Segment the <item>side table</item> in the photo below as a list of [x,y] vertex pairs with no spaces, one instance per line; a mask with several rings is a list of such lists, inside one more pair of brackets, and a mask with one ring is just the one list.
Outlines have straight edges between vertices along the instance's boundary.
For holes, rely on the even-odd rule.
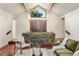
[[20,47],[18,47],[20,50],[20,54],[22,54],[22,43],[19,41],[15,41],[11,40],[13,41],[9,41],[9,44],[14,44],[14,54],[15,54],[17,46],[16,45],[16,44],[20,44]]

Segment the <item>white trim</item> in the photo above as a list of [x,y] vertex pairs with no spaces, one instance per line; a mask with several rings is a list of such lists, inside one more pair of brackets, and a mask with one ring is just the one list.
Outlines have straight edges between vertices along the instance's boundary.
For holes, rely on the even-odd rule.
[[16,38],[16,20],[13,19],[13,32],[12,30],[13,35],[13,39]]

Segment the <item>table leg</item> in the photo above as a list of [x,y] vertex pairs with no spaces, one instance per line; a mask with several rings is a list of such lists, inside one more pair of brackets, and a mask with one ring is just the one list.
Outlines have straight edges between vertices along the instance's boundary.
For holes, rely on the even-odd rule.
[[14,55],[16,51],[16,45],[15,43],[13,49],[14,47]]
[[20,42],[20,54],[22,54],[22,44]]

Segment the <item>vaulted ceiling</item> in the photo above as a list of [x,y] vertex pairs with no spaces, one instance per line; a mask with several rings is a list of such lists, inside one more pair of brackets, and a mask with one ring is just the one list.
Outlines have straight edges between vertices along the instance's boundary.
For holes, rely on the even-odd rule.
[[53,13],[59,16],[62,16],[71,11],[75,9],[79,8],[79,3],[37,3],[39,4],[33,3],[0,3],[0,9],[4,10],[10,13],[15,16],[19,15],[25,12],[29,12],[30,9],[34,8],[34,7],[39,5],[40,6],[48,11],[48,12]]
[[54,3],[34,3],[36,4],[32,3],[25,3],[24,5],[29,13],[29,9],[30,10],[33,8],[38,6],[44,9],[48,12],[50,11],[51,7],[55,6],[54,5]]
[[16,15],[20,14],[25,11],[25,10],[22,4],[16,3],[0,3],[0,9],[1,9],[8,12],[14,16],[18,16]]
[[51,3],[34,3],[36,4],[32,3],[25,3],[25,6],[29,8],[30,9],[31,9],[36,6],[38,5],[42,7],[47,10],[48,8],[48,6],[49,8]]
[[79,3],[58,3],[54,5],[51,11],[52,12],[55,14],[60,15],[58,16],[63,16],[67,13],[69,13],[69,12],[74,10],[78,8],[79,8]]

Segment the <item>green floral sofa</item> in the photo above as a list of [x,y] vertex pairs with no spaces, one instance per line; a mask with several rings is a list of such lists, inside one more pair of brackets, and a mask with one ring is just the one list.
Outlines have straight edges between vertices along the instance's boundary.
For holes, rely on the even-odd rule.
[[58,56],[70,56],[74,55],[75,52],[79,50],[79,41],[71,40],[73,39],[69,39],[66,41],[65,48],[57,49],[53,52]]
[[51,32],[28,32],[26,33],[22,33],[23,38],[24,36],[25,43],[28,43],[29,41],[33,43],[35,39],[38,40],[42,39],[41,40],[41,44],[50,44],[48,43],[53,44],[55,41],[55,34]]

